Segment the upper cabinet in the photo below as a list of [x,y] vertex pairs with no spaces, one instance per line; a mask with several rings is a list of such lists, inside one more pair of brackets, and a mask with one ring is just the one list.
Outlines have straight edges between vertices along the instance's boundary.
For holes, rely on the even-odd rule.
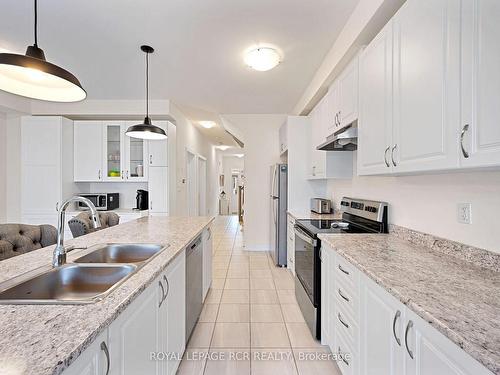
[[103,138],[103,144],[102,142],[104,161],[104,173],[103,180],[108,181],[119,181],[123,180],[125,176],[124,165],[124,157],[125,153],[124,138],[122,135],[123,127],[123,122],[115,122],[105,121],[102,126]]
[[103,151],[102,147],[103,141],[103,137],[102,122],[98,121],[74,121],[74,181],[101,181],[103,178],[103,167],[102,163],[103,159]]
[[462,117],[459,130],[461,138],[460,152],[461,165],[465,167],[490,166],[500,166],[500,126],[499,122],[500,114],[500,49],[498,45],[498,36],[500,32],[500,2],[496,0],[463,0],[462,5],[462,69],[461,76],[462,88],[461,92],[462,96],[461,109]]
[[[148,163],[150,167],[164,167],[168,166],[168,140],[153,140],[149,142],[149,148]],[[155,121],[154,125],[159,127],[164,130],[166,134],[169,134],[169,122],[165,121]]]
[[280,155],[286,152],[288,149],[287,135],[288,131],[288,124],[286,121],[279,129],[279,149]]
[[358,119],[359,82],[359,58],[355,57],[345,69],[339,77],[336,83],[338,93],[336,97],[336,107],[337,111],[335,111],[336,121],[336,130],[346,127]]

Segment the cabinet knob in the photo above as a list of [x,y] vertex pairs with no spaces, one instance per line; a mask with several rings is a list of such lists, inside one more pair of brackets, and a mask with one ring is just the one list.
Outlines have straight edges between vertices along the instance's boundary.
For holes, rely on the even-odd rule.
[[151,153],[149,156],[149,162],[151,166],[152,164],[152,160],[153,156]]

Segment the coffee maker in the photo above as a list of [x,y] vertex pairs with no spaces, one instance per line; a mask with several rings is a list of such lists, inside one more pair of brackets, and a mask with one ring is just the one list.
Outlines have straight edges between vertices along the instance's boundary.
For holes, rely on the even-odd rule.
[[136,204],[136,209],[139,210],[147,210],[148,208],[148,201],[149,203],[148,195],[148,191],[139,189],[138,191],[137,189]]

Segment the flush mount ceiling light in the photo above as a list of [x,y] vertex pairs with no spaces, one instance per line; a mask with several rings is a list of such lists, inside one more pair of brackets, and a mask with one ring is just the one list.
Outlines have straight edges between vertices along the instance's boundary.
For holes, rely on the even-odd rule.
[[209,129],[215,126],[217,124],[213,121],[199,121],[199,124],[203,127],[207,129]]
[[223,151],[224,151],[230,148],[230,146],[224,145],[221,145],[217,146],[217,148]]
[[85,99],[87,95],[77,78],[70,72],[58,66],[46,61],[44,51],[38,47],[37,32],[37,0],[34,0],[34,45],[28,46],[25,55],[9,53],[0,53],[0,89],[14,94],[30,98],[48,101],[61,102],[76,102]]
[[267,71],[272,69],[277,66],[280,62],[281,57],[277,50],[273,48],[269,47],[261,47],[250,50],[246,54],[244,60],[246,64],[253,69],[259,71]]
[[144,119],[143,123],[131,126],[126,130],[126,135],[130,137],[135,138],[151,140],[162,140],[168,137],[163,129],[152,124],[151,119],[149,116],[149,54],[153,53],[154,49],[151,47],[143,44],[140,48],[146,55],[146,116]]

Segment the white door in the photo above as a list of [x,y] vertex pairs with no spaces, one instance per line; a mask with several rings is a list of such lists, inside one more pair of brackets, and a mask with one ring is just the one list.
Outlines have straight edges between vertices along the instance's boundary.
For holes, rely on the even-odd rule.
[[[152,140],[148,141],[149,145],[149,153],[148,162],[150,166],[168,166],[168,139],[164,140]],[[168,121],[157,121],[153,124],[163,129],[168,136]]]
[[166,345],[165,352],[174,354],[177,356],[167,361],[167,369],[164,368],[163,374],[171,375],[175,375],[180,362],[179,358],[183,356],[185,345],[185,299],[186,281],[185,270],[186,266],[185,259],[185,251],[183,251],[166,270],[165,274],[167,287],[164,305],[166,312],[166,336],[164,331],[162,332],[163,340]]
[[168,214],[168,167],[149,167],[149,181],[148,185],[149,191],[149,210],[151,214]]
[[405,310],[404,306],[373,282],[365,277],[361,287],[360,335],[361,371],[361,375],[399,375],[404,374],[404,320]]
[[339,129],[348,125],[357,120],[358,116],[358,80],[359,74],[358,57],[355,57],[340,76],[338,80],[339,94],[338,117]]
[[392,21],[389,22],[360,55],[359,65],[360,95],[358,130],[358,146],[357,157],[358,175],[385,174],[390,173],[392,169],[389,153],[392,141]]
[[203,216],[207,215],[206,201],[207,193],[206,189],[207,185],[207,163],[205,158],[198,156],[198,216]]
[[461,127],[464,133],[463,140],[463,151],[461,150],[461,165],[467,167],[500,165],[500,70],[500,49],[498,45],[498,37],[500,33],[500,2],[496,0],[464,0],[462,4],[462,117]]
[[74,121],[74,181],[82,182],[85,181],[101,181],[103,177],[103,129],[103,123],[100,121]]
[[405,3],[394,17],[394,133],[393,152],[396,165],[395,172],[407,172],[458,168],[457,126],[460,122],[460,2],[455,0],[413,0]]
[[187,211],[188,216],[198,216],[198,206],[197,183],[197,178],[196,155],[188,150],[186,152],[186,165],[187,199],[188,206]]
[[150,359],[151,353],[159,351],[159,312],[162,295],[158,282],[154,282],[130,305],[118,317],[109,327],[109,346],[111,366],[109,374],[114,375],[160,374],[160,370],[161,362]]
[[63,373],[65,375],[106,375],[108,366],[111,365],[107,356],[109,352],[108,338],[107,337],[108,331],[106,330],[100,334],[88,348],[77,358],[75,362],[70,365]]

